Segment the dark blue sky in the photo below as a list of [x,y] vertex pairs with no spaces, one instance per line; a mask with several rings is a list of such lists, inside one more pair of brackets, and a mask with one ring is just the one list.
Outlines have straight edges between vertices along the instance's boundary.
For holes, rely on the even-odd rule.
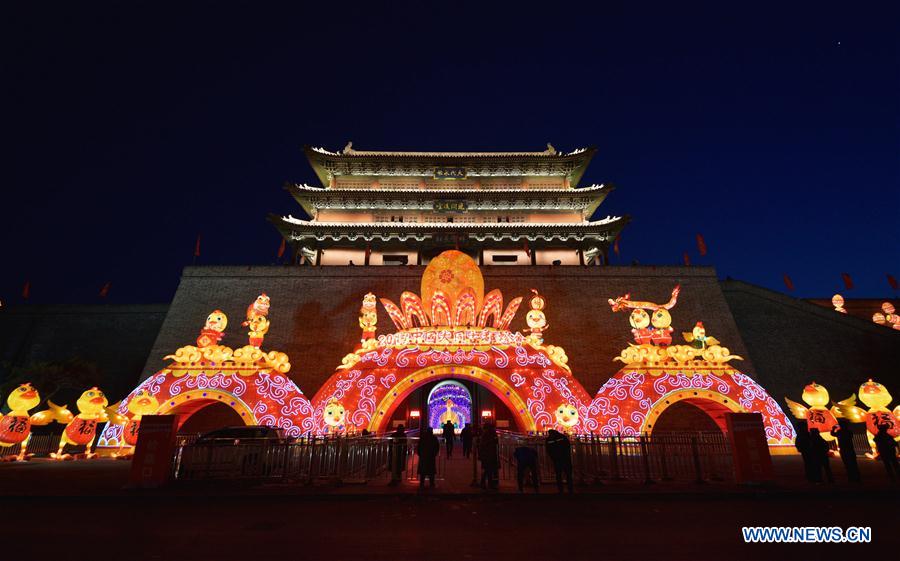
[[[674,265],[687,250],[697,264],[715,264],[720,274],[783,291],[782,273],[792,275],[798,296],[828,296],[839,290],[849,297],[892,295],[885,273],[900,277],[900,76],[897,9],[890,4],[818,3],[733,6],[722,2],[687,12],[682,3],[661,12],[648,3],[540,3],[533,7],[445,3],[315,3],[312,7],[262,8],[254,2],[160,8],[152,3],[116,3],[91,7],[24,3],[2,9],[4,139],[1,294],[4,303],[20,302],[23,282],[30,279],[32,303],[97,302],[101,285],[111,280],[110,303],[169,301],[183,266],[191,262],[195,237],[203,233],[201,264],[265,264],[273,262],[280,238],[265,218],[268,212],[296,212],[296,204],[281,188],[284,181],[316,182],[300,148],[305,143],[339,150],[350,139],[358,149],[541,150],[549,140],[561,151],[594,144],[600,149],[582,183],[607,182],[618,185],[600,211],[634,217],[621,240],[622,261]],[[710,254],[698,257],[694,235],[704,234]],[[844,291],[840,272],[851,273],[857,289]]]

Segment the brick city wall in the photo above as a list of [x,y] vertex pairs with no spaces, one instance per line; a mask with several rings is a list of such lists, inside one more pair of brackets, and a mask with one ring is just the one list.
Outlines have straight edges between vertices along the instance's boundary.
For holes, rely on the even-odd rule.
[[739,281],[724,281],[722,289],[758,373],[758,380],[781,404],[785,395],[799,402],[803,386],[811,381],[824,385],[835,402],[841,400],[858,391],[859,385],[871,377],[885,385],[895,396],[894,406],[900,396],[900,332],[877,325],[870,321],[838,313],[830,309]]
[[[344,355],[352,351],[359,338],[358,313],[363,296],[370,291],[399,303],[399,295],[406,289],[420,294],[420,281],[424,266],[343,267],[186,267],[167,316],[144,369],[143,378],[165,366],[162,358],[184,344],[193,344],[209,312],[219,307],[230,317],[223,343],[233,347],[246,344],[246,328],[240,326],[249,303],[263,290],[271,297],[271,327],[263,348],[285,351],[291,358],[291,376],[306,394],[312,395],[334,371]],[[713,269],[701,267],[618,267],[484,266],[485,291],[500,288],[506,302],[517,296],[528,296],[534,287],[547,297],[546,315],[550,326],[544,341],[565,348],[573,372],[591,395],[622,365],[612,361],[631,339],[627,312],[612,313],[606,300],[631,292],[632,299],[666,303],[676,283],[683,287],[677,305],[672,311],[677,340],[681,341],[680,331],[688,331],[701,319],[709,332],[738,355],[747,355]],[[395,327],[379,304],[379,334],[393,332]],[[524,330],[527,298],[513,322],[513,330]],[[747,359],[738,366],[752,375],[751,363]]]
[[[97,369],[99,383],[112,399],[117,400],[131,390],[140,376],[166,315],[168,304],[160,305],[21,306],[0,309],[0,383],[5,383],[13,371],[21,372],[42,363],[57,363],[78,359]],[[71,399],[73,395],[62,395],[53,400]]]

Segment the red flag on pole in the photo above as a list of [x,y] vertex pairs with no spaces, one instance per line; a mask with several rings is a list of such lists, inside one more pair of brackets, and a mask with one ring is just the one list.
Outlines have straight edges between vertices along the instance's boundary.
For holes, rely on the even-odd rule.
[[854,287],[853,281],[848,273],[842,273],[841,275],[846,288],[851,291]]
[[27,280],[24,285],[23,288],[22,294],[22,298],[26,300],[30,297],[30,280]]
[[202,235],[198,234],[195,245],[194,256],[195,257],[199,257],[200,255],[201,241],[201,236]]
[[888,283],[891,287],[894,290],[898,290],[898,282],[896,278],[889,274],[887,274],[887,279]]
[[282,238],[279,248],[277,252],[277,258],[280,259],[282,258],[285,252],[286,246],[286,239]]
[[683,257],[683,259],[685,266],[689,266],[691,265],[690,258],[687,252],[684,252]]
[[702,235],[698,233],[696,236],[697,245],[699,252],[700,256],[705,256],[707,253],[707,247],[704,239]]
[[99,297],[103,298],[107,297],[109,291],[111,286],[111,282],[107,282],[101,289],[99,293]]
[[525,253],[527,257],[531,258],[531,252],[527,238],[524,238],[524,242],[523,247]]
[[621,235],[622,234],[618,234],[615,239],[614,241],[613,248],[614,253],[618,256],[620,255],[619,243],[619,239]]
[[791,277],[786,274],[783,274],[783,280],[786,287],[789,291],[793,291],[795,289],[794,284],[791,278]]

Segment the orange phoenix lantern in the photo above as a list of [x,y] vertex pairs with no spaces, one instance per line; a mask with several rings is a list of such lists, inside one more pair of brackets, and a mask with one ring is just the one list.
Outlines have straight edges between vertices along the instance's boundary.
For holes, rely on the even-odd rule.
[[799,419],[806,419],[808,430],[817,429],[824,440],[831,441],[837,438],[830,433],[837,424],[835,413],[838,410],[834,407],[829,410],[826,406],[829,401],[829,394],[826,388],[814,382],[805,386],[802,396],[803,401],[809,406],[808,408],[785,397],[785,399],[793,415]]

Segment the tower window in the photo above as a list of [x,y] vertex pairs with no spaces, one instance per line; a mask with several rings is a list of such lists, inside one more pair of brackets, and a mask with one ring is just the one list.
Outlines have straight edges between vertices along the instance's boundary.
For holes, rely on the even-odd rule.
[[518,255],[510,255],[496,254],[492,256],[492,262],[503,263],[514,263],[518,261]]

